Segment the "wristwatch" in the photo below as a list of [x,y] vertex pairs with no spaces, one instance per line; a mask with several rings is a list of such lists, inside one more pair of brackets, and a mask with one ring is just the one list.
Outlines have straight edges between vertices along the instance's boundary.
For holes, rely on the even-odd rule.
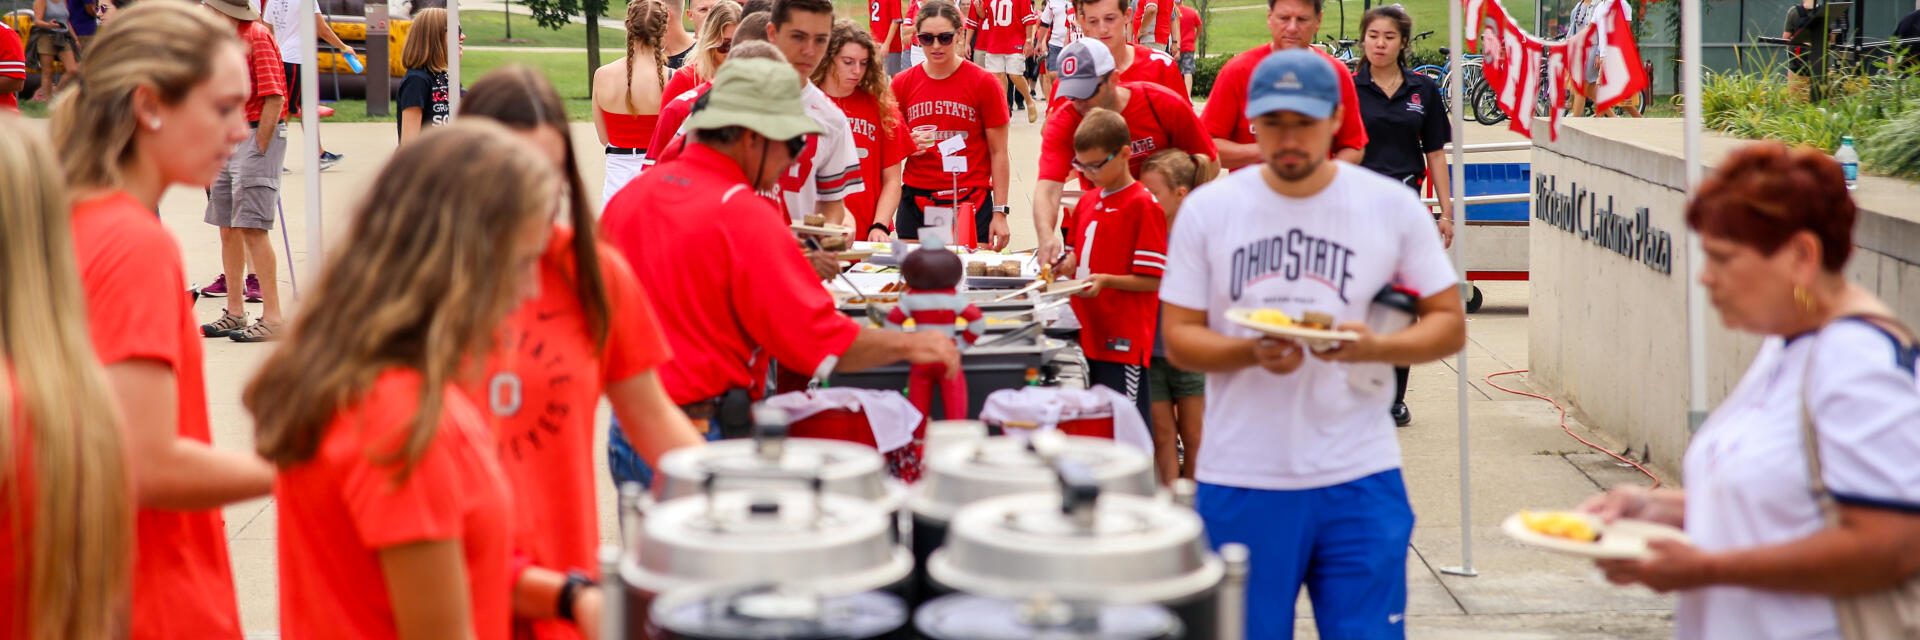
[[556,610],[559,618],[569,622],[575,622],[574,605],[580,589],[584,587],[594,586],[594,582],[583,573],[578,571],[569,571],[556,599]]
[[1010,205],[994,205],[991,211],[993,213],[1010,215],[1011,208]]

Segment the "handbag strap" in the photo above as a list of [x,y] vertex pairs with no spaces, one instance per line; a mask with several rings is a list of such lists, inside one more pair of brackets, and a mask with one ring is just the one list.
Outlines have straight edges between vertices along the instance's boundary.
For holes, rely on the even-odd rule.
[[[1818,452],[1817,423],[1812,411],[1811,383],[1814,378],[1813,366],[1817,356],[1818,344],[1818,331],[1812,336],[1806,365],[1803,369],[1801,389],[1801,426],[1804,452],[1808,468],[1810,489],[1820,509],[1824,523],[1829,527],[1839,527],[1840,516],[1836,499],[1825,484]],[[1893,335],[1899,348],[1912,349],[1915,340],[1914,334],[1895,318],[1881,314],[1865,313],[1843,317],[1835,320],[1855,319],[1875,326]]]

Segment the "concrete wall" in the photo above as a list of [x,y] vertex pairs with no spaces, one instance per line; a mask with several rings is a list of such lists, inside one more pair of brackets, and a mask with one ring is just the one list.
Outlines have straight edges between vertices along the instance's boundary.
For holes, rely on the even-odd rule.
[[[1679,119],[1576,119],[1563,122],[1558,141],[1547,141],[1545,121],[1538,121],[1532,165],[1536,196],[1528,235],[1531,278],[1529,333],[1530,381],[1535,387],[1570,402],[1591,424],[1623,440],[1637,452],[1649,451],[1654,462],[1677,470],[1688,440],[1687,248],[1684,221],[1684,167]],[[1856,250],[1847,269],[1850,279],[1882,297],[1908,325],[1920,326],[1920,186],[1885,178],[1864,178],[1855,199],[1862,212],[1855,230]],[[1758,337],[1723,330],[1717,314],[1708,307],[1708,406],[1716,405],[1738,381],[1760,344]],[[1614,221],[1633,233],[1609,248],[1594,244],[1590,204],[1580,203],[1575,233],[1565,230],[1567,218],[1542,213],[1540,193],[1544,178],[1561,197],[1578,190],[1598,196],[1597,209],[1605,212],[1611,195],[1612,212],[1627,219]],[[1707,170],[1742,142],[1710,135],[1703,142]],[[1661,233],[1666,234],[1667,273],[1660,272]],[[1638,208],[1646,208],[1645,222],[1634,219]]]

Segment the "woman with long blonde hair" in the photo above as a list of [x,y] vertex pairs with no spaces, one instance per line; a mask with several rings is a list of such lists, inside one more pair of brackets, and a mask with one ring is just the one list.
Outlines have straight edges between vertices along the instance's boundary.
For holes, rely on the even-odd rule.
[[243,393],[243,403],[255,419],[257,450],[281,469],[274,488],[278,516],[281,626],[290,637],[506,640],[510,636],[512,500],[486,420],[458,384],[471,378],[492,347],[502,318],[537,291],[538,267],[564,187],[550,161],[524,151],[520,142],[496,123],[480,120],[440,128],[397,150],[356,211],[346,237],[329,259],[284,344],[266,361]]
[[693,49],[694,61],[677,69],[665,86],[661,98],[662,110],[673,99],[711,80],[731,51],[734,35],[741,17],[741,6],[731,0],[720,0],[712,6],[705,21],[700,27],[698,39]]
[[675,12],[660,0],[637,0],[628,4],[626,19],[626,56],[596,70],[592,82],[593,118],[600,141],[606,147],[605,174],[602,191],[602,205],[645,167],[648,143],[653,136],[667,79],[667,62],[662,40]]
[[857,236],[878,242],[888,242],[900,197],[902,163],[915,149],[891,90],[882,60],[884,53],[874,42],[869,31],[849,19],[835,20],[828,46],[828,59],[814,70],[812,80],[848,117],[858,150],[863,183],[879,187],[847,196],[846,203]]
[[514,584],[515,635],[525,640],[566,640],[592,631],[604,594],[591,584],[598,574],[596,551],[600,541],[594,472],[597,406],[604,395],[611,403],[615,429],[625,428],[649,462],[672,448],[701,444],[701,437],[664,391],[656,372],[670,354],[645,290],[619,253],[596,239],[594,213],[580,185],[563,102],[549,81],[533,68],[511,64],[479,79],[463,99],[460,115],[495,119],[514,133],[528,153],[551,161],[569,187],[565,219],[556,220],[540,266],[540,294],[511,313],[501,334],[507,337],[489,359],[485,376],[465,386],[490,414],[519,518],[542,525],[517,529],[514,544],[518,571]]
[[[452,89],[447,71],[451,54],[447,48],[448,19],[445,8],[423,8],[414,14],[401,52],[401,62],[406,71],[398,91],[396,120],[400,144],[406,144],[426,128],[442,126],[448,123],[452,115],[449,100]],[[459,39],[464,43],[464,32]]]
[[90,45],[85,81],[63,92],[53,108],[52,135],[74,201],[71,219],[74,247],[93,345],[125,423],[126,449],[138,507],[131,624],[138,638],[239,640],[241,633],[221,507],[270,492],[273,468],[255,455],[212,448],[201,349],[178,244],[159,219],[157,205],[168,186],[207,187],[241,140],[251,135],[245,120],[248,74],[243,47],[231,23],[204,8],[182,3],[150,2],[125,9],[100,28]]
[[0,523],[0,546],[9,565],[0,570],[0,637],[34,640],[106,638],[124,628],[132,558],[133,495],[118,418],[83,321],[85,308],[70,235],[68,201],[56,161],[38,135],[27,131],[17,118],[0,117]]

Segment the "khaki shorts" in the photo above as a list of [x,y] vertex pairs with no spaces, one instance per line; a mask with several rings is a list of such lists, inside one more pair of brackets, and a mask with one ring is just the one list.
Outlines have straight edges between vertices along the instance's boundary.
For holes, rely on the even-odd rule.
[[1166,358],[1156,356],[1151,359],[1148,370],[1150,396],[1153,402],[1168,402],[1187,397],[1205,397],[1205,378],[1204,374],[1177,369]]
[[1025,60],[1022,54],[990,54],[982,52],[977,52],[973,55],[976,63],[990,73],[1014,75],[1025,75]]
[[251,135],[236,145],[233,155],[217,176],[208,191],[208,203],[203,220],[213,226],[269,230],[273,228],[279,201],[278,189],[287,146],[285,123],[281,123],[265,152],[259,151],[255,136]]

